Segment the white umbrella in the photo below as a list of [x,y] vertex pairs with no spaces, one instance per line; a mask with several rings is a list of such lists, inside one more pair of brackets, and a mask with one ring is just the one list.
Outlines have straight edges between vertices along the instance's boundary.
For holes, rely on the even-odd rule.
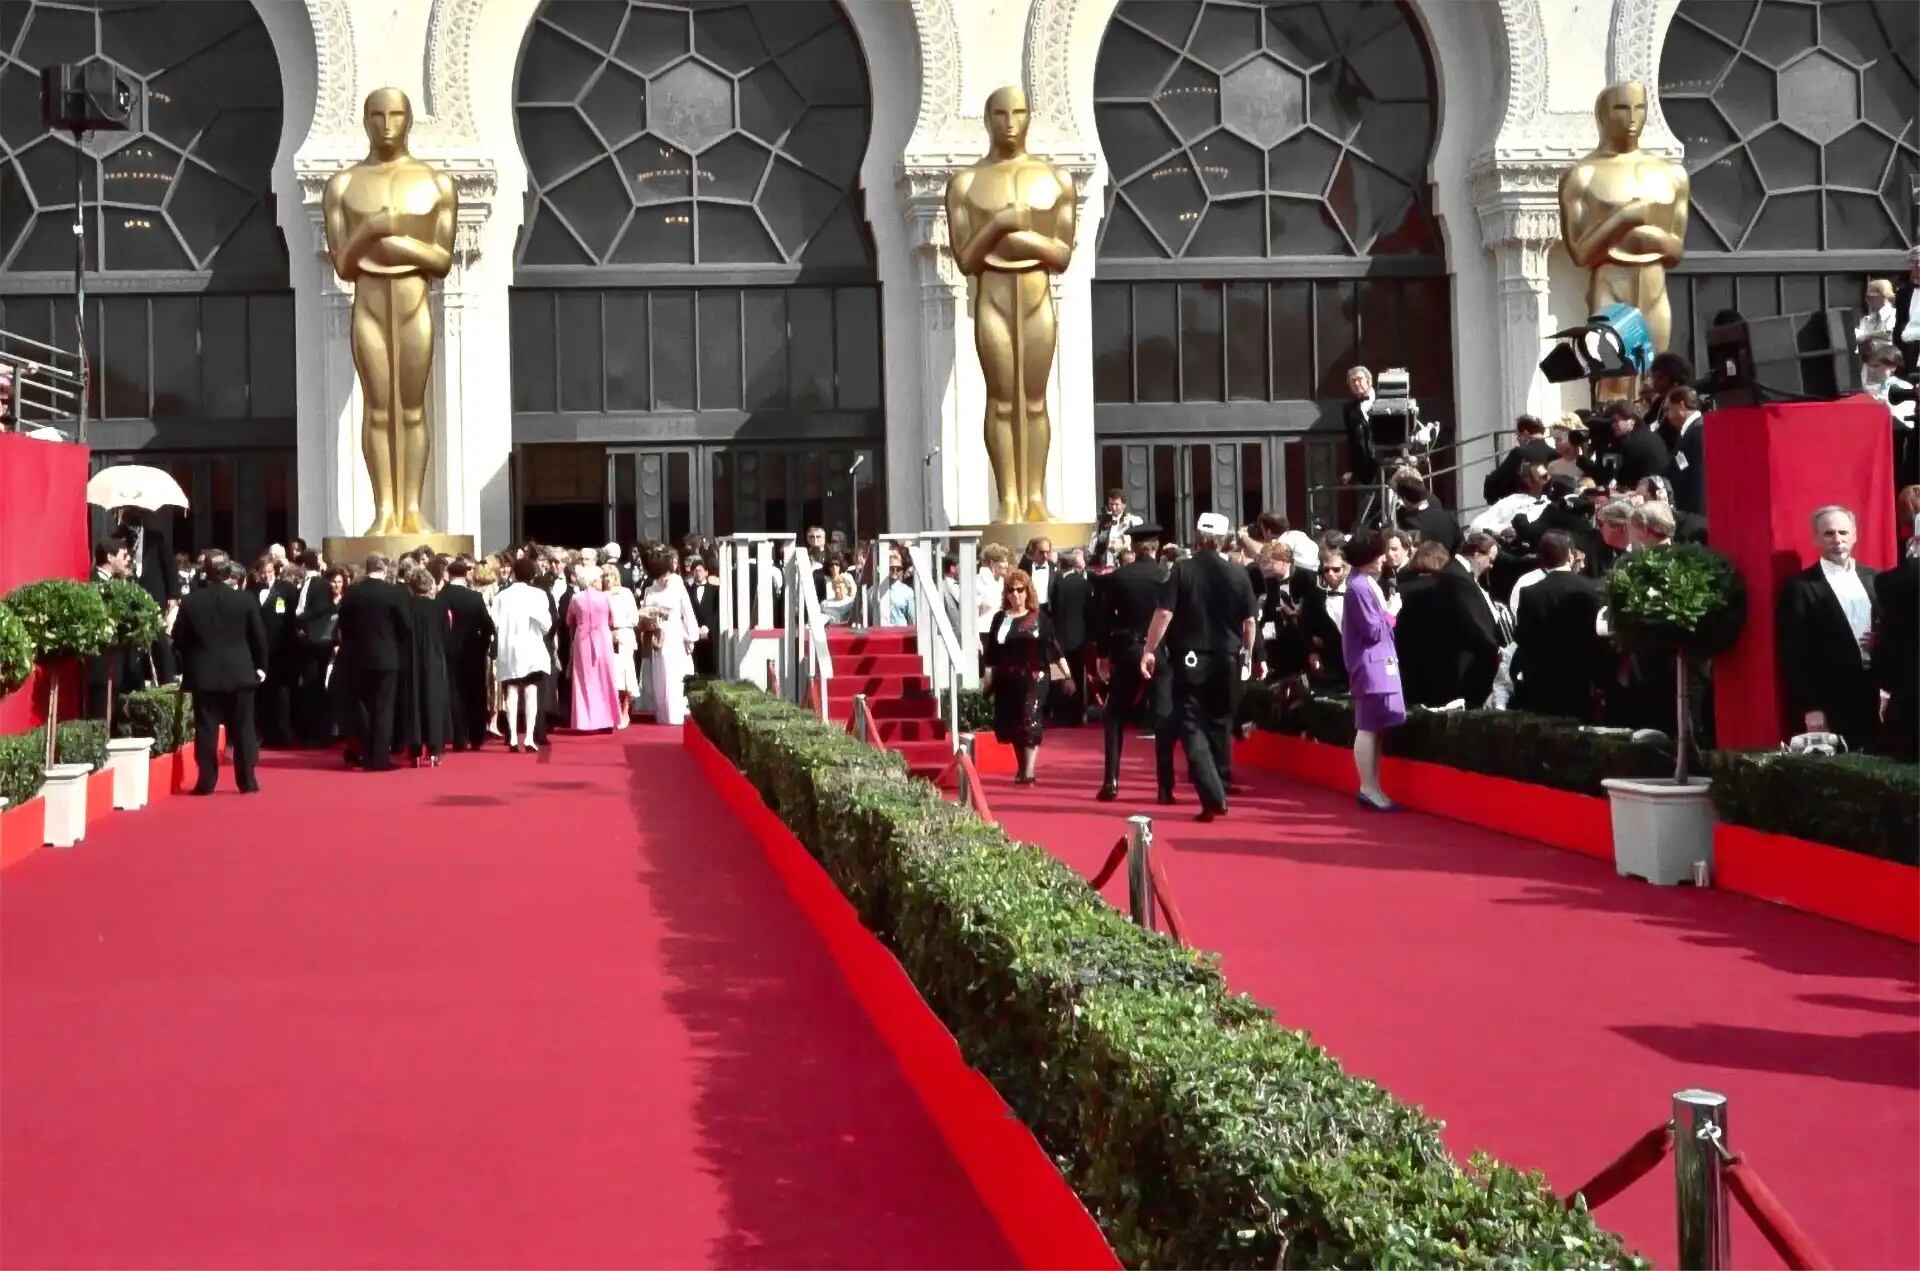
[[89,504],[109,509],[130,506],[153,511],[168,505],[188,509],[188,499],[175,478],[163,470],[149,466],[124,465],[103,469],[90,479],[86,491]]

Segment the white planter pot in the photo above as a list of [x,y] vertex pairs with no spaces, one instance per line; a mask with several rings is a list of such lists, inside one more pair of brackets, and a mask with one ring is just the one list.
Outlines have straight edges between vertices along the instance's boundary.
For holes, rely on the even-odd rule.
[[86,835],[87,783],[93,768],[86,764],[56,764],[45,768],[45,778],[41,793],[45,803],[44,845],[65,848],[72,847]]
[[0,860],[5,860],[5,824],[6,820],[4,813],[10,805],[10,800],[4,796],[0,796]]
[[151,737],[111,738],[107,744],[109,755],[108,766],[113,775],[114,807],[119,810],[138,810],[148,804],[151,751],[154,742]]
[[1711,870],[1713,830],[1717,820],[1710,797],[1710,781],[1691,781],[1682,787],[1670,779],[1606,779],[1602,783],[1609,795],[1616,870],[1622,876],[1636,876],[1663,886],[1691,880],[1695,863],[1706,862]]

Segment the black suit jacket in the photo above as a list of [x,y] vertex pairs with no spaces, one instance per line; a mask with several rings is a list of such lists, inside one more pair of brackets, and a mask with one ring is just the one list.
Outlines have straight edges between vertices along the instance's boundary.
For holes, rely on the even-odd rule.
[[1422,541],[1436,541],[1445,545],[1450,553],[1457,551],[1463,536],[1458,520],[1451,512],[1431,500],[1417,510],[1402,510],[1399,515],[1401,527],[1416,535]]
[[443,588],[438,597],[448,616],[444,640],[448,665],[452,669],[470,671],[482,668],[491,649],[495,628],[486,602],[477,591],[468,586],[449,584]]
[[266,600],[261,599],[262,589],[250,582],[244,592],[259,608],[263,624],[266,631],[270,655],[276,657],[291,648],[293,640],[294,614],[298,591],[297,587],[287,582],[277,580],[266,588]]
[[397,672],[405,661],[409,642],[410,622],[407,590],[397,584],[379,579],[368,578],[352,585],[343,594],[338,613],[338,634],[342,656],[354,671]]
[[126,523],[116,531],[127,543],[137,565],[134,580],[164,608],[165,602],[180,599],[183,593],[180,579],[176,569],[170,544],[165,533],[153,525],[141,526]]
[[1369,417],[1363,399],[1351,399],[1343,406],[1343,421],[1348,444],[1348,468],[1356,485],[1368,485],[1378,480],[1378,466],[1372,452],[1372,433]]
[[[1786,581],[1778,597],[1776,615],[1777,649],[1791,717],[1786,722],[1792,733],[1801,731],[1804,714],[1815,709],[1828,714],[1830,727],[1845,734],[1851,722],[1856,729],[1868,727],[1872,721],[1856,718],[1871,700],[1874,678],[1860,659],[1859,646],[1840,603],[1817,563]],[[1877,572],[1856,562],[1857,572],[1878,619]],[[1865,738],[1849,736],[1848,741],[1857,746]]]
[[174,647],[182,660],[184,687],[191,692],[217,693],[256,689],[260,681],[259,673],[267,670],[269,653],[267,635],[257,600],[251,595],[221,584],[198,589],[182,602],[173,634]]
[[331,650],[336,640],[337,606],[332,597],[329,579],[315,573],[305,584],[306,595],[304,610],[300,603],[301,585],[294,585],[289,603],[290,634],[294,648],[308,650]]
[[1676,511],[1705,516],[1705,490],[1703,456],[1704,419],[1693,423],[1679,438],[1677,447],[1670,449],[1669,462],[1664,474],[1673,488],[1673,504]]
[[1084,648],[1089,639],[1089,613],[1092,602],[1092,583],[1087,573],[1083,571],[1057,572],[1051,582],[1048,606],[1059,643],[1066,653],[1074,653]]
[[1158,561],[1136,561],[1107,574],[1102,582],[1093,633],[1107,657],[1117,659],[1129,657],[1137,659],[1159,601],[1164,579]]
[[1543,440],[1513,446],[1483,481],[1483,502],[1490,505],[1507,496],[1518,492],[1520,471],[1523,463],[1529,460],[1549,464],[1557,455],[1552,445]]
[[1560,502],[1550,502],[1536,518],[1517,517],[1514,526],[1516,540],[1531,554],[1545,533],[1556,530],[1565,533],[1586,556],[1586,567],[1582,572],[1586,577],[1597,578],[1604,574],[1609,558],[1605,542],[1588,514]]
[[1877,684],[1894,698],[1912,700],[1920,691],[1920,558],[1908,556],[1893,568],[1875,576],[1873,593],[1878,605],[1873,667]]
[[1476,707],[1488,697],[1498,665],[1501,642],[1488,602],[1474,581],[1462,571],[1448,569],[1434,574],[1416,575],[1401,585],[1401,607],[1395,631],[1395,644],[1400,654],[1403,686],[1408,703],[1437,707],[1461,698]]
[[1519,704],[1523,709],[1587,720],[1591,713],[1593,686],[1607,649],[1595,631],[1597,615],[1603,603],[1601,590],[1595,582],[1567,571],[1551,572],[1521,592],[1516,620],[1515,674],[1520,678]]
[[1611,478],[1622,488],[1630,489],[1639,481],[1647,477],[1663,475],[1669,466],[1668,448],[1655,431],[1640,425],[1623,440],[1619,442]]
[[702,585],[687,584],[697,625],[706,628],[710,635],[719,630],[720,600],[718,583],[710,581]]

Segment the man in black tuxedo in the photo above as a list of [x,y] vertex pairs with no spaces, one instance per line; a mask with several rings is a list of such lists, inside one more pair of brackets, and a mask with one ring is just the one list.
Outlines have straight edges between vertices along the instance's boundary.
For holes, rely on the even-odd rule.
[[1444,562],[1427,562],[1421,554],[1433,549],[1423,547],[1416,557],[1416,567],[1439,566],[1414,575],[1400,586],[1401,604],[1395,635],[1401,658],[1403,685],[1408,704],[1441,707],[1457,700],[1475,709],[1488,698],[1498,666],[1502,639],[1487,597],[1457,555]]
[[1348,445],[1348,471],[1342,473],[1342,485],[1371,486],[1379,480],[1379,467],[1373,452],[1372,431],[1370,416],[1375,399],[1375,391],[1371,371],[1365,366],[1354,366],[1347,374],[1347,384],[1351,397],[1343,406],[1343,423]]
[[718,669],[715,637],[720,625],[720,600],[718,584],[711,580],[705,559],[696,558],[690,566],[688,589],[700,634],[693,651],[694,670],[697,674],[714,675]]
[[1651,361],[1647,374],[1647,387],[1654,399],[1654,404],[1645,414],[1643,422],[1661,434],[1662,441],[1671,449],[1678,434],[1673,429],[1666,409],[1670,396],[1676,389],[1689,385],[1693,378],[1693,368],[1684,356],[1666,351],[1656,355]]
[[1069,548],[1060,555],[1061,568],[1052,579],[1049,595],[1048,610],[1074,686],[1073,693],[1053,695],[1056,716],[1062,723],[1076,725],[1084,723],[1086,710],[1086,658],[1089,641],[1089,612],[1092,601],[1092,582],[1086,570],[1084,548]]
[[263,555],[255,560],[246,591],[259,607],[268,642],[269,660],[267,677],[256,699],[256,714],[262,743],[267,749],[291,746],[290,705],[297,672],[293,634],[293,614],[298,590],[292,579],[281,576],[279,563],[271,555]]
[[1813,567],[1787,580],[1778,596],[1776,617],[1778,659],[1788,704],[1787,726],[1794,731],[1839,733],[1853,750],[1866,750],[1877,735],[1879,698],[1872,635],[1878,611],[1875,571],[1853,560],[1858,521],[1849,509],[1834,505],[1818,509],[1813,518],[1814,537],[1821,555]]
[[363,579],[345,590],[338,611],[339,663],[335,673],[347,675],[353,708],[352,733],[346,760],[369,771],[391,771],[397,680],[401,666],[410,656],[409,598],[406,589],[388,580],[390,565],[386,557],[374,553],[365,562]]
[[1706,514],[1703,454],[1704,427],[1698,394],[1689,386],[1681,385],[1670,392],[1665,400],[1665,437],[1669,450],[1669,463],[1664,474],[1672,489],[1672,503],[1677,510],[1702,517]]
[[[1162,532],[1157,525],[1139,524],[1130,531],[1136,559],[1103,577],[1092,625],[1106,664],[1107,696],[1104,714],[1104,776],[1098,799],[1111,802],[1118,798],[1120,764],[1125,730],[1153,714],[1156,683],[1142,677],[1140,665],[1149,628],[1159,603],[1165,573],[1156,557]],[[1163,791],[1163,802],[1172,802],[1171,788]]]
[[247,572],[222,551],[208,552],[201,570],[205,583],[183,602],[176,621],[175,639],[184,667],[184,688],[192,695],[198,780],[191,793],[209,796],[216,788],[219,764],[219,729],[225,726],[232,749],[236,781],[241,793],[257,792],[255,768],[259,746],[254,729],[255,692],[267,676],[269,661],[268,639],[258,602],[238,590]]
[[1529,463],[1550,464],[1558,453],[1546,439],[1547,429],[1541,420],[1531,415],[1521,415],[1515,422],[1515,443],[1483,481],[1483,502],[1489,506],[1521,490],[1523,468]]
[[1458,551],[1462,536],[1462,531],[1457,517],[1434,500],[1424,481],[1410,474],[1404,474],[1394,482],[1393,490],[1401,504],[1398,517],[1400,527],[1414,534],[1417,541],[1433,541],[1441,543],[1450,554]]
[[176,614],[182,597],[182,586],[174,567],[173,556],[165,535],[157,525],[155,516],[140,508],[124,507],[117,511],[120,523],[117,533],[129,545],[132,576],[160,606],[167,621],[166,627],[152,645],[150,652],[157,681],[164,684],[179,677],[170,633],[177,619]]
[[337,640],[337,610],[330,581],[320,570],[320,558],[312,552],[301,557],[298,575],[291,580],[292,596],[288,625],[288,659],[291,664],[291,727],[297,744],[308,747],[324,746],[332,735],[332,710],[327,687],[327,672]]
[[1564,532],[1550,531],[1542,536],[1535,552],[1544,576],[1521,591],[1516,617],[1515,706],[1538,713],[1563,716],[1585,723],[1590,719],[1595,678],[1606,650],[1596,630],[1596,620],[1603,603],[1599,585],[1573,572],[1574,544]]
[[[85,713],[87,718],[100,719],[105,718],[109,692],[122,693],[140,687],[139,663],[143,659],[133,649],[114,648],[87,659],[87,675]],[[127,579],[130,573],[129,552],[124,539],[109,536],[95,544],[92,580],[97,584]]]
[[1602,417],[1606,421],[1613,444],[1611,451],[1601,460],[1601,470],[1616,489],[1629,490],[1646,477],[1663,475],[1669,464],[1668,450],[1655,430],[1638,419],[1631,404],[1623,400],[1615,400],[1602,407]]
[[448,562],[446,583],[438,597],[449,616],[445,640],[451,719],[451,740],[454,750],[480,750],[491,718],[486,686],[487,665],[492,655],[495,627],[485,599],[471,585],[472,562],[463,555]]

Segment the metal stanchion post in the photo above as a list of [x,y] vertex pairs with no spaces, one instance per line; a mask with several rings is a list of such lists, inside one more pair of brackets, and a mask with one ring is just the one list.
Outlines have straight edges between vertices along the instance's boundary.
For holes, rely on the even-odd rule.
[[857,739],[864,744],[868,741],[868,701],[866,693],[859,693],[854,695],[852,706],[852,718]]
[[[956,763],[956,785],[960,803],[971,807],[973,800],[972,778],[970,766]],[[975,757],[975,735],[970,732],[963,732],[958,735],[958,753],[963,753],[972,761]]]
[[1724,1177],[1728,1102],[1723,1094],[1700,1089],[1686,1089],[1672,1095],[1673,1132],[1678,1230],[1678,1266],[1686,1271],[1723,1271],[1731,1266],[1728,1197]]
[[1128,818],[1128,850],[1127,861],[1130,911],[1134,922],[1143,929],[1152,930],[1155,924],[1155,906],[1150,866],[1150,859],[1153,843],[1153,823],[1151,817],[1136,815]]

